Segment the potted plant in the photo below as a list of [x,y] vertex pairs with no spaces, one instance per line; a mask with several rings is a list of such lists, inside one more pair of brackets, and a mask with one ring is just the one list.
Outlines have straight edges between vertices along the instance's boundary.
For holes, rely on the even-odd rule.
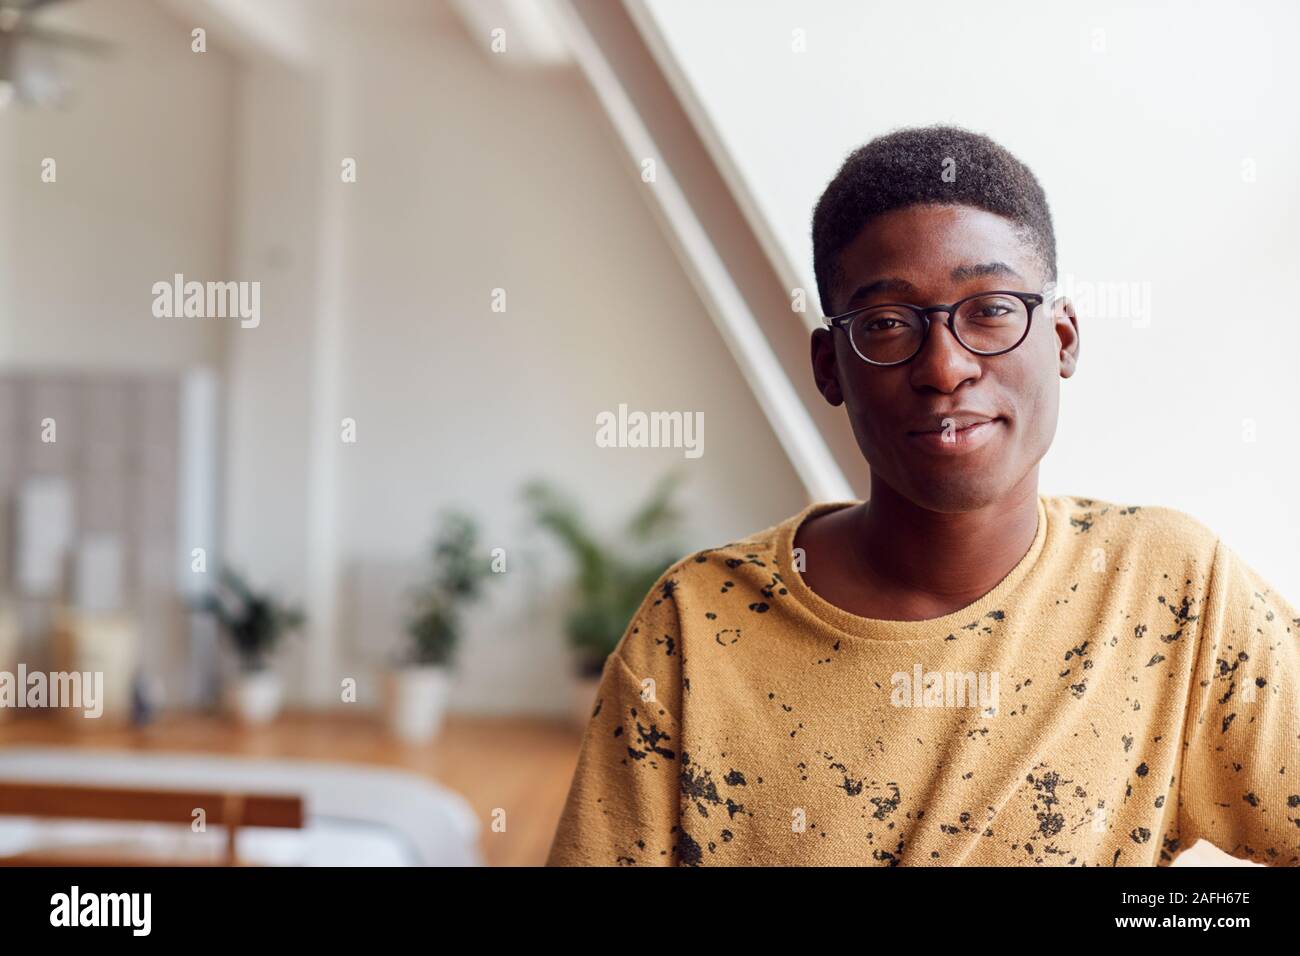
[[431,568],[426,582],[412,594],[412,606],[406,625],[408,643],[395,668],[389,673],[385,712],[391,731],[407,743],[421,743],[432,739],[441,728],[450,692],[452,666],[461,635],[461,612],[464,606],[478,599],[490,566],[478,547],[478,529],[473,519],[462,512],[445,512],[431,547]]
[[573,659],[576,681],[572,715],[581,727],[587,725],[592,711],[606,658],[617,646],[636,611],[655,582],[683,553],[673,539],[682,517],[674,498],[683,475],[672,471],[659,480],[646,500],[631,516],[613,545],[592,534],[577,504],[548,483],[538,480],[527,485],[524,494],[536,521],[565,547],[574,562],[576,574],[573,584],[573,606],[565,623]]
[[280,676],[272,667],[273,652],[285,635],[300,628],[306,619],[300,610],[284,606],[270,595],[254,593],[241,575],[228,568],[223,568],[216,591],[202,599],[201,607],[214,615],[231,644],[237,659],[237,672],[226,687],[225,698],[227,709],[242,722],[249,724],[263,724],[273,719],[280,709],[284,689]]

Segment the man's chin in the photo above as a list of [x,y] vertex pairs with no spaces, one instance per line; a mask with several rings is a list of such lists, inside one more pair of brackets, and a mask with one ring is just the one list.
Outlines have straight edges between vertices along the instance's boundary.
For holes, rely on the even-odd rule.
[[935,475],[923,482],[912,481],[904,493],[917,507],[938,513],[955,514],[979,510],[993,504],[1005,497],[1009,490],[986,474],[959,474]]

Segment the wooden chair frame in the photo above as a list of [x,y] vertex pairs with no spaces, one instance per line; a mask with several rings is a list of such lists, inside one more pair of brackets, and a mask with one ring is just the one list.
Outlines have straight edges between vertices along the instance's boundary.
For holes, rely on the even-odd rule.
[[[300,796],[208,790],[173,790],[73,785],[31,782],[0,782],[0,816],[163,823],[191,826],[196,808],[205,811],[205,824],[226,827],[225,853],[219,865],[238,866],[237,840],[239,828],[248,826],[300,829],[304,826],[303,800]],[[33,851],[0,858],[0,865],[11,866],[59,865],[70,866],[195,865],[192,861],[143,860],[120,854],[120,847],[105,853],[92,847]]]

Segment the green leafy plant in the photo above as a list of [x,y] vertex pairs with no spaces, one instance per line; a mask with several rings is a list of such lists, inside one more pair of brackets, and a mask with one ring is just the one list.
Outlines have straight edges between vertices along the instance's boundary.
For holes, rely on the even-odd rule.
[[431,548],[431,569],[427,582],[413,593],[413,609],[407,621],[407,632],[410,640],[406,661],[417,665],[448,665],[453,661],[461,634],[461,612],[464,606],[477,600],[481,595],[483,580],[491,571],[479,550],[477,525],[473,518],[462,512],[450,511],[443,514]]
[[301,610],[283,605],[270,595],[255,592],[240,574],[227,567],[220,571],[218,589],[199,600],[200,608],[213,614],[237,653],[241,669],[246,672],[260,671],[269,666],[271,654],[285,635],[302,627],[306,620]]
[[609,653],[614,649],[645,596],[664,571],[683,553],[672,539],[683,518],[675,499],[683,475],[671,471],[657,482],[648,499],[630,516],[616,545],[607,544],[592,534],[577,504],[547,481],[530,482],[523,493],[537,523],[563,545],[575,564],[576,576],[573,585],[574,606],[566,620],[566,630],[581,673],[588,676],[598,676]]

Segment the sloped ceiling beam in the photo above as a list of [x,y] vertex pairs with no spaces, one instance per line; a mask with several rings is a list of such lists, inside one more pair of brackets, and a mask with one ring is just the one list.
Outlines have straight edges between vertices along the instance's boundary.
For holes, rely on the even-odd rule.
[[771,253],[776,247],[753,228],[750,219],[629,10],[622,4],[608,0],[557,0],[552,9],[577,62],[591,84],[637,169],[645,159],[655,159],[657,179],[646,187],[654,209],[672,240],[680,261],[700,293],[752,391],[812,500],[838,500],[866,497],[868,473],[841,411],[827,405],[813,383],[810,368],[808,330],[805,318],[791,309],[792,283]]
[[472,36],[485,45],[495,31],[502,31],[512,55],[499,58],[499,62],[514,67],[571,65],[570,51],[545,4],[534,0],[450,0],[450,5],[459,15]]

